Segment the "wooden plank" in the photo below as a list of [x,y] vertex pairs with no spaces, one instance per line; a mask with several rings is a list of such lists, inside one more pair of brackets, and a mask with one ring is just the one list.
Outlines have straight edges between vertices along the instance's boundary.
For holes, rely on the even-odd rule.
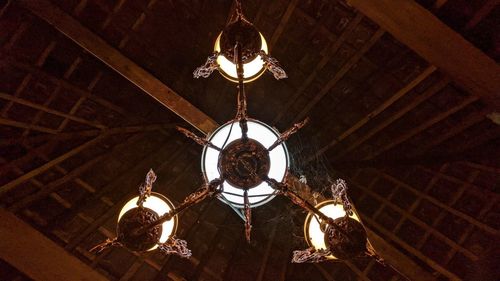
[[55,5],[46,0],[34,1],[26,0],[22,0],[17,2],[33,13],[53,26],[83,48],[92,54],[162,104],[199,130],[204,133],[211,132],[217,128],[217,123],[172,90],[156,78],[141,67],[123,55],[117,50],[82,25]]
[[56,280],[75,281],[104,281],[109,280],[70,254],[53,242],[11,213],[0,208],[0,257],[24,273],[31,278],[38,281],[52,281]]
[[343,133],[337,137],[333,139],[330,143],[319,150],[314,157],[315,158],[341,141],[349,136],[371,120],[386,109],[391,105],[400,99],[408,93],[429,76],[436,71],[436,67],[432,66],[429,66],[419,75],[409,83],[398,91],[392,96],[371,112]]
[[392,265],[399,273],[406,277],[410,280],[430,281],[436,279],[432,274],[422,268],[404,254],[399,251],[374,232],[367,228],[365,228],[369,239],[374,248],[388,264]]
[[297,90],[293,95],[286,103],[283,108],[275,118],[271,124],[276,124],[288,111],[291,106],[312,82],[317,75],[317,74],[330,60],[336,52],[337,52],[356,26],[360,23],[363,17],[359,12],[354,19],[352,19],[339,37],[333,42],[321,51],[321,54],[325,54],[320,61],[310,73],[306,79]]
[[497,96],[500,92],[500,68],[496,62],[474,46],[460,35],[447,26],[430,12],[412,0],[380,0],[376,1],[370,0],[348,0],[347,2],[360,11],[390,33],[397,39],[429,62],[435,65],[450,76],[469,92],[484,99],[491,109],[496,110],[500,109],[500,100]]
[[[66,118],[71,120],[102,129],[107,127],[96,122],[91,121],[75,116],[49,108],[46,106],[33,103],[27,100],[22,99],[17,97],[0,92],[0,98],[29,107],[43,111],[43,112]],[[32,126],[35,124],[31,124],[28,126]]]
[[461,110],[470,104],[478,100],[478,97],[474,96],[471,96],[462,101],[461,103],[449,109],[448,110],[437,115],[423,123],[411,130],[400,136],[367,157],[363,160],[372,159],[384,152],[406,141],[412,137],[431,127],[432,126],[448,117],[453,114]]
[[103,139],[104,135],[99,136],[90,140],[79,146],[55,158],[49,162],[28,172],[21,176],[11,181],[0,187],[0,196],[1,196],[19,184],[26,181],[58,164],[67,159],[77,154],[87,148],[91,146],[96,144]]
[[57,131],[53,129],[48,128],[36,125],[29,124],[17,121],[7,119],[3,118],[0,118],[0,125],[5,125],[19,128],[28,129],[28,128],[35,131],[52,134],[57,134]]
[[283,32],[296,6],[297,6],[298,0],[292,0],[288,5],[286,10],[280,21],[279,25],[278,26],[275,30],[269,42],[269,48],[272,49],[275,45],[279,38]]
[[295,123],[304,118],[311,109],[332,89],[348,72],[362,57],[385,33],[384,29],[379,28],[363,46],[352,56],[349,59],[332,78],[328,82],[320,91],[304,108],[299,114],[295,117],[293,122]]
[[449,82],[447,78],[443,78],[435,84],[427,89],[427,90],[416,98],[410,103],[397,112],[387,119],[372,129],[362,137],[359,138],[346,149],[340,152],[338,158],[341,159],[348,153],[366,141],[391,124],[419,105],[426,100],[440,91],[447,86]]
[[465,30],[467,31],[472,29],[495,8],[500,2],[500,0],[487,0],[478,11],[474,13],[473,17],[468,21],[464,29]]

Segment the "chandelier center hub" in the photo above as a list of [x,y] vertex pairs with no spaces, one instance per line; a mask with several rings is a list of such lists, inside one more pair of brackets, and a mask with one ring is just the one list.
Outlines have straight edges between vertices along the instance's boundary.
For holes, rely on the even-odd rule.
[[251,139],[244,140],[242,139],[237,139],[225,147],[220,154],[218,164],[222,177],[228,181],[232,185],[237,188],[244,189],[249,189],[258,186],[268,174],[270,169],[270,159],[268,151],[262,144],[255,140]]

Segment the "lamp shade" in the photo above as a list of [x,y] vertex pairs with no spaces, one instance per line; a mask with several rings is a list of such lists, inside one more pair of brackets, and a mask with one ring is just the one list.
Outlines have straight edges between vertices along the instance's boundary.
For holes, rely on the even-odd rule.
[[[164,196],[158,193],[152,192],[150,197],[147,198],[143,204],[143,207],[147,208],[155,212],[160,216],[165,214],[174,208],[174,206],[170,200]],[[171,220],[165,221],[161,226],[161,235],[159,239],[158,243],[165,243],[169,237],[175,234],[177,228],[178,222],[177,216],[174,216]],[[129,211],[137,207],[137,201],[140,197],[134,197],[125,204],[121,210],[118,217],[118,225],[122,217]],[[158,245],[156,245],[146,250],[149,251],[156,249]]]
[[[321,249],[328,249],[325,242],[325,235],[324,230],[320,224],[319,220],[315,216],[313,213],[308,213],[305,220],[304,229],[304,236],[308,245],[313,247],[318,250]],[[345,212],[342,204],[338,203],[335,205],[335,200],[328,200],[322,202],[315,206],[318,210],[330,218],[334,220],[345,216]],[[349,217],[359,222],[358,216],[354,213]],[[330,255],[326,258],[333,260],[338,258],[333,255]]]
[[[268,178],[273,178],[279,181],[283,180],[289,165],[289,157],[287,149],[284,143],[278,146],[269,152],[269,158],[270,162],[268,174]],[[256,141],[266,148],[270,147],[279,137],[279,133],[268,125],[256,120],[250,119],[247,121],[248,129],[248,138]],[[223,149],[233,141],[241,138],[242,136],[238,121],[231,121],[216,129],[209,137],[209,141],[215,145]],[[221,152],[215,149],[206,146],[203,151],[201,164],[203,173],[208,182],[221,176],[218,164]],[[275,196],[273,188],[263,181],[256,186],[248,189],[249,201],[251,207],[255,207],[267,203]],[[220,199],[224,202],[238,208],[242,208],[244,204],[244,191],[242,187],[233,186],[230,182],[226,181],[223,187],[223,192]]]
[[[243,82],[249,82],[253,81],[262,75],[265,71],[264,62],[261,56],[259,55],[249,62],[243,64],[244,76]],[[228,59],[224,55],[220,54],[217,59],[217,63],[219,64],[219,72],[227,79],[233,82],[238,82],[238,79],[236,69],[236,65],[233,61]],[[267,55],[268,51],[268,47],[265,39],[259,31],[261,42],[261,48]],[[221,52],[221,44],[220,44],[222,33],[220,33],[215,42],[214,51]]]

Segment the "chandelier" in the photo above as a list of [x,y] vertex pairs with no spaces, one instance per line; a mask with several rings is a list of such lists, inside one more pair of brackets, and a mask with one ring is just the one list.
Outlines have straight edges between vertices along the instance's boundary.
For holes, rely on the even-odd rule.
[[290,183],[292,176],[289,172],[289,156],[285,141],[307,123],[308,119],[294,125],[282,133],[262,122],[249,117],[247,113],[247,101],[244,84],[256,80],[267,70],[278,80],[288,77],[277,61],[269,55],[265,38],[243,15],[240,2],[236,1],[235,12],[223,30],[216,39],[213,54],[209,56],[205,64],[197,68],[193,74],[195,78],[208,77],[215,69],[228,80],[237,83],[237,112],[235,117],[218,128],[207,137],[201,137],[184,128],[176,128],[184,135],[203,146],[201,166],[205,182],[199,189],[187,196],[181,204],[176,206],[166,197],[151,190],[157,177],[153,170],[148,171],[144,183],[139,186],[139,195],[127,202],[119,213],[115,238],[107,240],[91,249],[97,253],[111,246],[122,246],[132,251],[143,252],[158,249],[166,254],[174,254],[187,258],[192,255],[187,246],[187,242],[175,236],[180,213],[186,209],[209,198],[217,198],[234,209],[241,211],[244,220],[245,234],[247,241],[251,240],[252,217],[251,209],[270,202],[275,196],[283,195],[308,212],[304,225],[304,236],[309,249],[294,251],[292,261],[298,263],[331,260],[347,260],[366,255],[375,256],[364,229],[347,196],[347,186],[344,180],[339,179],[331,185],[332,199],[324,201],[314,206],[296,193]]

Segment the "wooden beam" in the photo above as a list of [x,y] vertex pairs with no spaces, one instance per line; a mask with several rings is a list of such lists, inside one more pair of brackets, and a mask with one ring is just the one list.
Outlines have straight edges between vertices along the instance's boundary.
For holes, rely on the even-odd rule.
[[443,78],[435,84],[427,89],[427,90],[416,98],[414,100],[387,119],[372,129],[362,137],[359,138],[346,149],[340,152],[338,158],[341,159],[348,153],[366,141],[391,124],[419,105],[426,100],[440,91],[448,85],[449,81],[447,78]]
[[337,73],[326,84],[320,91],[304,108],[294,119],[293,123],[297,122],[306,116],[311,109],[344,77],[353,66],[357,64],[364,54],[370,50],[370,49],[385,33],[384,29],[379,28],[362,47],[351,56],[346,63],[344,63]]
[[447,26],[431,13],[421,6],[414,0],[380,0],[376,1],[370,0],[348,0],[348,3],[360,11],[390,33],[397,39],[429,62],[435,65],[450,76],[468,91],[473,94],[484,99],[491,109],[496,110],[500,109],[500,100],[497,95],[500,91],[500,68],[496,62],[474,46],[460,35]]
[[17,2],[34,14],[49,23],[76,43],[99,59],[152,97],[199,130],[204,133],[211,132],[217,128],[217,123],[161,82],[156,78],[141,67],[123,55],[117,50],[82,25],[55,5],[46,0],[34,1],[26,0],[22,0]]
[[0,257],[34,280],[41,281],[68,280],[66,281],[107,281],[108,279],[98,273],[78,259],[71,255],[55,243],[50,240],[14,215],[0,208]]
[[464,108],[470,104],[478,100],[478,97],[474,96],[470,96],[457,105],[451,108],[446,111],[439,114],[409,131],[395,139],[377,151],[373,153],[364,159],[372,159],[384,152],[406,141],[412,137],[427,129],[446,118]]
[[[414,193],[419,197],[426,200],[456,216],[464,220],[482,230],[490,234],[495,235],[499,235],[500,231],[488,225],[469,215],[455,209],[445,204],[431,196],[422,192],[421,191],[390,175],[375,169],[375,172],[386,179],[393,182],[406,189]],[[450,177],[446,176],[440,175],[442,177]],[[430,172],[432,170],[426,170]]]
[[0,196],[4,195],[7,192],[16,186],[45,171],[56,165],[73,156],[77,154],[87,148],[98,143],[103,139],[104,135],[99,136],[90,140],[75,148],[57,157],[41,166],[36,168],[13,180],[0,187]]
[[[22,99],[17,97],[0,92],[0,98],[29,107],[51,114],[69,119],[71,120],[102,129],[106,128],[106,126],[96,122],[91,121],[75,116],[49,108],[46,106],[33,103],[27,100]],[[31,127],[35,124],[30,124]]]
[[36,125],[29,124],[21,122],[3,118],[0,118],[0,125],[5,125],[19,128],[28,129],[28,128],[32,130],[50,134],[57,134],[57,131],[53,129],[48,128]]
[[279,38],[283,32],[296,6],[297,6],[298,0],[291,0],[287,7],[287,8],[285,12],[282,17],[278,26],[275,30],[269,42],[269,46],[271,50],[275,45]]
[[419,75],[409,83],[398,91],[392,96],[371,112],[343,133],[337,137],[333,139],[330,143],[319,150],[313,158],[315,158],[341,141],[349,136],[371,120],[386,109],[391,105],[400,99],[408,93],[429,76],[436,71],[436,67],[432,66],[429,66]]
[[410,280],[415,280],[426,281],[424,280],[432,281],[437,279],[431,273],[423,269],[407,256],[399,251],[374,232],[367,228],[366,230],[368,238],[372,244],[375,249],[387,263],[391,265],[401,274],[406,277]]
[[[50,134],[21,137],[6,138],[0,140],[0,147],[5,146],[17,144],[21,144],[33,142],[38,142],[54,140],[61,141],[77,138],[96,136],[103,132],[98,129],[89,129],[91,130],[86,130],[71,132],[65,132],[57,134]],[[179,124],[169,123],[164,124],[155,124],[143,125],[131,126],[108,128],[106,132],[108,135],[134,133],[148,131],[152,131],[175,128]]]
[[[460,252],[473,261],[477,261],[478,257],[474,253],[467,249],[459,245],[454,241],[444,235],[433,228],[436,225],[429,225],[415,216],[411,213],[401,208],[387,199],[361,184],[351,179],[350,182],[358,187],[371,196],[375,198],[380,202],[386,206],[388,206],[400,213],[402,216],[400,221],[407,219],[411,221],[423,229],[428,233],[432,234],[438,238],[452,248],[453,248]],[[420,195],[419,199],[423,198]],[[451,206],[452,204],[448,204]]]
[[275,124],[286,114],[291,106],[312,82],[317,75],[317,74],[330,60],[336,52],[337,52],[356,26],[360,23],[363,17],[359,12],[354,19],[352,19],[339,37],[329,45],[322,50],[320,54],[324,54],[320,61],[311,72],[306,79],[292,96],[287,102],[279,113],[275,118],[272,123]]
[[500,0],[487,0],[478,11],[475,12],[473,16],[467,23],[464,29],[466,31],[468,31],[472,29],[485,17],[500,3]]

